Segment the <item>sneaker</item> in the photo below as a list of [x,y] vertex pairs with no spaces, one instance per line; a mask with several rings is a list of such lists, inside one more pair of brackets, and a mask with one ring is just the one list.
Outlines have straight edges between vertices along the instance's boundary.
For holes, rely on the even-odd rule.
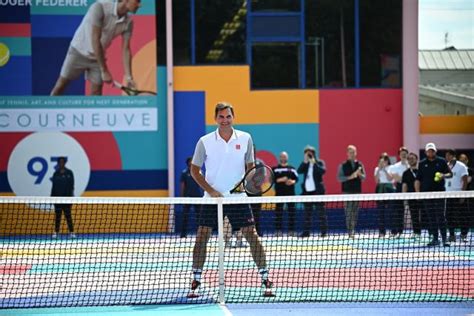
[[193,280],[191,286],[191,290],[195,291],[196,290],[198,289],[201,284],[201,282],[196,280]]
[[468,241],[467,235],[461,235],[461,240],[463,243],[467,243]]
[[185,238],[188,236],[186,234],[182,234],[181,233],[180,238]]
[[350,232],[349,234],[349,238],[351,239],[355,239],[355,233],[354,232]]
[[385,239],[385,234],[381,233],[379,233],[379,238],[383,239],[384,237]]
[[293,231],[289,231],[288,234],[288,236],[292,237],[296,237],[297,236],[296,232]]
[[58,235],[55,231],[52,235],[52,238],[55,239],[59,236]]
[[262,281],[262,286],[264,289],[263,297],[275,297],[275,295],[272,290],[273,284],[274,283],[267,279]]
[[191,286],[191,292],[186,296],[189,298],[195,298],[199,297],[199,294],[195,292],[199,287],[202,284],[199,281],[195,280],[193,280]]
[[429,247],[431,247],[440,245],[440,244],[439,240],[433,240],[426,245]]
[[449,242],[456,242],[456,236],[454,235],[450,235],[449,238]]
[[310,237],[310,233],[308,232],[304,232],[298,237],[302,238],[306,238]]
[[450,243],[445,241],[443,243],[443,247],[450,247]]
[[72,231],[69,235],[70,238],[76,238],[77,237],[75,233],[73,232]]
[[328,236],[326,232],[322,233],[321,233],[320,237],[322,238],[326,238]]

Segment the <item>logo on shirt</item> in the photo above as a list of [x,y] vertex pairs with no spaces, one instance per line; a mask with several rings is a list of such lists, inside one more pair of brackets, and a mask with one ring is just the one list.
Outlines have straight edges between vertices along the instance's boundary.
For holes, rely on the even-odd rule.
[[240,144],[236,144],[235,148],[237,149],[235,150],[240,150],[241,148]]

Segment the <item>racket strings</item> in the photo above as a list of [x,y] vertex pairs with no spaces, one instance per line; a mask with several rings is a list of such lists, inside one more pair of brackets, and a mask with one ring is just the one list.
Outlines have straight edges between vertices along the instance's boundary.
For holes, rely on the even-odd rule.
[[267,170],[267,167],[260,167],[262,168],[257,168],[252,172],[248,174],[244,182],[245,190],[252,194],[259,194],[268,191],[272,184],[271,170]]

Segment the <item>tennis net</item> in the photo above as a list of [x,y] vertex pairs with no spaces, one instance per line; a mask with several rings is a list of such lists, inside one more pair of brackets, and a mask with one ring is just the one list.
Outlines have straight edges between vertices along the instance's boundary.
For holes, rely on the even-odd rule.
[[[198,198],[80,198],[0,197],[0,308],[150,304],[237,302],[423,302],[444,301],[457,302],[474,300],[474,240],[471,234],[474,192],[438,193],[378,194],[210,199]],[[258,235],[252,232],[250,210],[254,213]],[[446,216],[446,236],[437,228]],[[195,291],[190,290],[194,278],[201,283]]]

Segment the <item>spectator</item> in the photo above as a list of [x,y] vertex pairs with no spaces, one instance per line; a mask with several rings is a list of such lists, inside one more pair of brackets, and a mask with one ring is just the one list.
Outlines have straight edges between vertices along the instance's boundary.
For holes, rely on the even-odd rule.
[[[203,197],[203,191],[191,176],[190,168],[192,159],[192,157],[188,157],[186,160],[186,168],[182,171],[180,179],[180,185],[181,193],[182,197]],[[194,209],[195,213],[197,210],[197,206],[192,204],[183,204],[182,220],[181,227],[181,231],[180,238],[186,238],[187,234],[189,215],[190,210]]]
[[[339,182],[341,182],[343,194],[357,194],[362,192],[362,182],[366,177],[365,169],[362,163],[356,159],[357,157],[357,148],[353,145],[349,145],[346,150],[347,156],[347,160],[343,162],[339,165],[337,178]],[[345,210],[346,224],[348,232],[350,238],[354,238],[358,215],[358,201],[348,201],[344,203]]]
[[[279,163],[273,170],[275,177],[275,190],[276,196],[295,196],[295,184],[298,179],[298,174],[295,168],[288,164],[288,154],[284,151],[279,154]],[[295,236],[295,203],[288,202],[290,203],[276,203],[276,214],[275,227],[277,236],[282,236],[283,209],[286,206],[288,214],[288,236]]]
[[[70,197],[74,196],[74,177],[73,172],[69,169],[65,167],[66,163],[66,157],[59,157],[58,160],[57,170],[54,173],[52,179],[52,189],[51,196],[62,197]],[[68,229],[70,233],[70,237],[75,238],[74,228],[73,223],[72,214],[71,210],[72,206],[71,204],[55,204],[55,231],[52,237],[56,239],[60,231],[61,219],[63,211],[66,218]]]
[[[445,191],[445,179],[452,176],[451,172],[445,160],[442,158],[436,155],[437,150],[434,143],[426,143],[425,150],[426,158],[419,162],[419,171],[415,183],[415,188],[416,192],[432,192]],[[441,235],[444,247],[449,247],[450,245],[447,239],[447,235],[446,220],[444,210],[444,199],[433,199],[431,200],[423,200],[423,206],[429,220],[429,230],[433,239],[426,246],[436,246],[440,244],[439,239],[439,232]]]
[[[396,163],[389,167],[388,171],[390,175],[395,186],[395,192],[399,193],[402,192],[402,177],[404,172],[409,168],[407,160],[408,152],[407,148],[403,147],[399,147],[398,153],[400,160]],[[403,232],[404,220],[404,201],[400,200],[393,200],[391,204],[391,222],[392,226],[391,235],[393,237],[400,237]]]
[[[402,192],[415,192],[414,184],[418,173],[418,156],[414,153],[409,153],[407,158],[409,167],[403,174],[402,179]],[[421,235],[421,201],[414,199],[408,200],[407,205],[409,209],[411,217],[413,229],[413,233],[412,238],[419,238]]]
[[[392,177],[389,171],[390,164],[390,159],[387,153],[383,153],[379,158],[378,166],[374,169],[374,176],[376,184],[376,193],[393,193],[394,189],[392,181]],[[385,222],[385,214],[391,214],[390,208],[391,204],[393,205],[390,200],[377,200],[378,215],[379,235],[380,238],[384,238],[386,233]]]
[[[474,191],[474,179],[473,181],[474,173],[474,169],[471,167],[469,167],[469,159],[467,155],[462,153],[459,157],[459,161],[463,162],[468,168],[468,183],[467,190],[470,191]],[[467,222],[470,228],[474,227],[474,198],[470,198],[466,201],[467,205],[467,209],[468,217]]]
[[[304,175],[303,184],[302,182],[303,195],[325,195],[325,188],[323,182],[323,175],[325,174],[326,170],[325,162],[317,158],[315,148],[311,146],[306,146],[304,149],[304,160],[300,165],[297,172]],[[303,233],[299,236],[303,238],[310,236],[310,232],[312,228],[312,214],[314,210],[317,210],[319,218],[321,237],[326,237],[328,231],[327,216],[324,204],[323,202],[313,202],[311,203],[304,203],[304,214]]]
[[[467,242],[467,236],[469,228],[467,207],[465,199],[449,198],[446,201],[446,215],[449,231],[449,242],[456,242],[455,228],[461,228],[461,239],[463,242]],[[452,178],[446,179],[445,186],[446,191],[463,191],[467,190],[468,182],[468,170],[466,165],[462,162],[456,159],[456,152],[452,149],[448,149],[445,154],[445,157],[452,174]]]

